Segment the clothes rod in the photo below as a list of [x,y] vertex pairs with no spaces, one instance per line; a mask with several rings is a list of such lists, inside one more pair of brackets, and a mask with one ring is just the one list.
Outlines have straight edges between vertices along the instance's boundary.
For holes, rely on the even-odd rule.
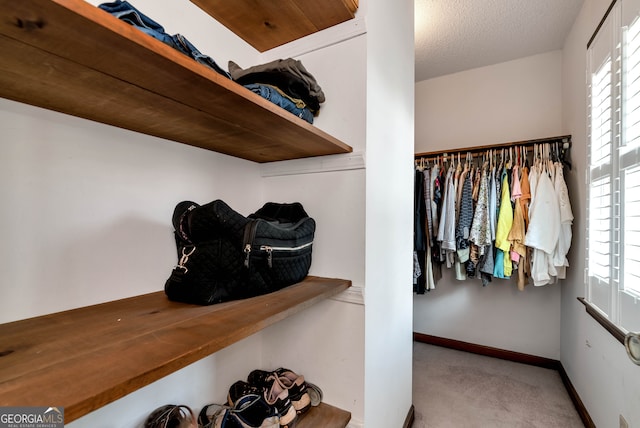
[[488,150],[492,150],[512,147],[531,146],[536,144],[555,143],[562,143],[561,149],[567,149],[571,147],[571,135],[562,135],[564,136],[559,136],[540,139],[511,142],[493,145],[478,146],[467,148],[446,149],[437,151],[417,153],[415,155],[415,159],[424,158],[432,158],[438,156],[449,155],[461,153],[483,153]]

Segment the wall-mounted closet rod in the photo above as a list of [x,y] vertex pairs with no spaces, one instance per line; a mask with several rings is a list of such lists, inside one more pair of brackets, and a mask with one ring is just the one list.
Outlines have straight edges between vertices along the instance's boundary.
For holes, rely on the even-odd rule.
[[476,146],[467,148],[444,149],[437,151],[417,153],[415,154],[415,158],[432,158],[438,156],[449,155],[461,153],[462,154],[471,153],[472,155],[483,154],[488,150],[513,147],[532,146],[536,144],[553,143],[562,143],[561,149],[567,149],[571,147],[571,135],[566,135],[562,136],[558,136],[540,139],[511,142],[493,145]]

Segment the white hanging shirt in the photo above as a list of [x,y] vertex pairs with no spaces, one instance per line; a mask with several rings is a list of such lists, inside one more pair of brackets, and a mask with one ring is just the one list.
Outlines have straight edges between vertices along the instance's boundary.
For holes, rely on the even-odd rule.
[[531,275],[535,286],[547,285],[551,280],[551,276],[557,276],[557,271],[553,263],[553,253],[558,243],[561,228],[560,217],[560,210],[557,196],[555,192],[554,185],[546,171],[540,171],[534,199],[530,210],[530,222],[525,238],[525,245],[534,248]]
[[568,194],[568,190],[566,184],[563,174],[563,168],[561,163],[555,163],[555,175],[554,188],[559,205],[560,221],[561,224],[558,242],[553,255],[553,264],[556,268],[558,272],[558,277],[563,280],[566,276],[566,269],[569,265],[566,255],[567,255],[571,245],[572,233],[572,222],[574,218]]

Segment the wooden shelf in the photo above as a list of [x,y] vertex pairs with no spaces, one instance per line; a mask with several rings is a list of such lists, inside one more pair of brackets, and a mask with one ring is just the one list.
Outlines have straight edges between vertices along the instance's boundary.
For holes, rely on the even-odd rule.
[[82,0],[0,0],[0,96],[41,107],[257,162],[265,162],[351,152],[351,147],[263,98],[124,22]]
[[[0,96],[40,107],[257,162],[266,162],[352,152],[351,147],[199,63],[82,0],[0,0]],[[65,423],[70,422],[333,295],[340,293],[352,284],[346,280],[309,277],[301,283],[268,295],[210,306],[193,306],[169,301],[163,292],[159,292],[0,325],[0,406],[18,405],[24,406],[49,404],[65,408]],[[350,419],[350,413],[325,404],[309,411],[300,422],[301,427],[325,426],[344,428]],[[334,0],[352,7],[351,18],[357,6],[357,0]]]
[[303,282],[266,295],[209,306],[188,305],[169,301],[163,291],[0,325],[0,406],[34,406],[51,405],[64,407],[67,423],[103,406],[298,312],[318,302],[346,290],[352,284],[348,280],[308,277]]
[[345,428],[348,424],[351,418],[350,412],[322,403],[317,407],[313,407],[299,419],[295,428]]
[[324,0],[319,2],[300,0],[282,0],[275,2],[269,1],[257,2],[253,0],[235,0],[231,2],[224,0],[190,0],[195,4],[255,48],[262,52],[354,18],[358,7],[358,0]]

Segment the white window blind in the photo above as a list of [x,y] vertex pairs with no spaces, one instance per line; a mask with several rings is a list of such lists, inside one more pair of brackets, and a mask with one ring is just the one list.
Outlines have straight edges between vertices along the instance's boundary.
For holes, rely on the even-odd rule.
[[623,205],[625,213],[624,220],[624,235],[623,239],[624,243],[624,280],[623,282],[625,291],[635,294],[640,297],[640,167],[637,166],[633,168],[625,171],[625,191],[624,189],[625,200]]
[[592,104],[591,113],[591,144],[590,149],[591,169],[609,166],[611,154],[612,108],[612,62],[610,57],[607,57],[602,65],[597,69],[593,75],[591,90],[591,100]]
[[628,331],[640,331],[640,325],[640,19],[640,0],[621,0],[615,4],[587,50],[588,82],[588,134],[589,140],[587,180],[588,184],[587,283],[587,301],[619,328]]
[[589,212],[590,210],[589,225],[589,266],[589,277],[608,286],[610,282],[610,235],[611,231],[610,224],[611,214],[610,195],[610,176],[604,177],[591,182]]

